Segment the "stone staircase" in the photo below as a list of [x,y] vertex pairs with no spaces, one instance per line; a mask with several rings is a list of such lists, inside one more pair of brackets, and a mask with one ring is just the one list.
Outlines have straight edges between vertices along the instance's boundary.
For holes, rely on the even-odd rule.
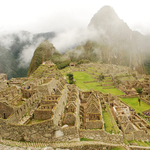
[[29,121],[31,117],[32,116],[25,116],[25,118],[24,116],[18,124],[21,125],[26,124],[28,121],[29,123]]

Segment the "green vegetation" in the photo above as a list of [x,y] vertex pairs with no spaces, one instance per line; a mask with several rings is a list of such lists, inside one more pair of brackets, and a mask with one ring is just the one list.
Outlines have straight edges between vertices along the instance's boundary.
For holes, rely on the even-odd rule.
[[107,111],[103,111],[102,113],[103,117],[105,124],[104,122],[105,131],[109,133],[115,132],[113,125],[111,121],[111,119],[108,112]]
[[34,124],[35,123],[42,122],[44,120],[40,120],[32,119],[27,123],[30,124]]
[[150,107],[149,105],[142,101],[141,101],[139,106],[138,98],[120,98],[122,101],[132,108],[135,109],[136,112],[138,113],[142,113],[144,111],[148,110]]
[[137,94],[138,92],[141,96],[142,92],[142,88],[136,88]]
[[104,121],[105,123],[104,122],[105,131],[109,133],[113,133],[118,134],[119,132],[118,126],[117,125],[112,114],[110,109],[108,105],[106,105],[107,111],[104,111],[102,112]]
[[68,73],[67,75],[69,80],[69,84],[74,84],[74,80],[73,75],[72,73]]
[[64,61],[62,62],[57,62],[56,64],[58,69],[62,69],[68,66],[69,66],[70,62],[71,61]]
[[102,72],[98,77],[98,80],[101,81],[105,78]]
[[80,141],[93,141],[93,139],[81,138]]
[[[74,75],[74,79],[76,79],[76,84],[81,90],[83,90],[83,91],[88,91],[92,89],[96,91],[99,91],[104,93],[110,93],[114,95],[124,95],[124,93],[117,89],[117,88],[111,88],[111,89],[103,89],[103,87],[102,86],[97,86],[98,84],[96,81],[94,82],[95,79],[91,77],[91,75],[85,72],[75,72],[73,74]],[[86,83],[86,82],[90,82],[90,83]],[[90,82],[91,80],[92,82]]]

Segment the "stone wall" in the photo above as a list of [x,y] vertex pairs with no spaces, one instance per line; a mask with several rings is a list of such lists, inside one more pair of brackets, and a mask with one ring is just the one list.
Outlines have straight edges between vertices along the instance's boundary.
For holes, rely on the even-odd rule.
[[10,106],[9,106],[5,104],[0,102],[0,118],[6,119],[7,118],[12,114],[14,113],[13,107],[12,109]]
[[76,108],[76,127],[79,128],[80,126],[80,115],[79,117],[80,111],[80,105],[79,92],[77,92],[77,96],[76,103],[77,107]]
[[118,97],[122,98],[135,98],[139,96],[137,95],[122,95]]
[[103,121],[99,120],[92,120],[90,121],[86,121],[86,129],[102,129],[103,127]]
[[134,140],[140,141],[138,140],[148,141],[146,140],[150,141],[150,134],[145,133],[143,130],[138,130],[130,134],[124,134],[124,138],[129,141]]
[[44,120],[51,119],[53,114],[53,111],[47,110],[42,110],[38,109],[34,111],[34,119],[40,120]]
[[71,141],[69,140],[74,141],[80,141],[79,135],[77,127],[73,126],[71,127],[61,128],[61,130],[55,132],[55,135],[53,139],[53,142],[57,142],[60,141],[62,142]]
[[69,125],[73,125],[74,126],[76,121],[76,117],[74,113],[70,112],[68,113],[66,113],[64,123],[65,121],[65,124]]
[[103,130],[79,130],[79,134],[80,138],[85,138],[89,139],[98,140],[102,142],[111,143],[123,143],[123,136],[121,135],[110,134],[106,132]]
[[55,120],[54,118],[54,124],[57,125],[58,125],[60,120],[61,120],[61,117],[64,113],[65,108],[67,101],[67,96],[68,90],[66,85],[63,91],[62,90],[62,94],[60,98],[59,100],[58,98],[58,104],[57,104],[55,109],[54,110],[54,116]]
[[145,141],[150,139],[147,138],[147,134],[142,130],[137,131],[133,132],[134,135],[134,139],[137,140],[144,140]]
[[49,105],[47,104],[52,105],[54,105],[58,103],[58,101],[56,100],[50,100],[52,101],[48,100],[43,100],[42,102],[41,100],[41,105]]
[[39,142],[56,142],[60,141],[63,142],[72,140],[73,141],[79,141],[79,136],[78,131],[76,127],[72,127],[62,128],[54,125],[53,120],[55,118],[53,118],[51,119],[34,124],[28,125],[13,125],[6,122],[5,120],[1,119],[0,120],[0,134],[2,138],[11,140],[20,141]]
[[43,84],[39,86],[38,85],[36,89],[44,95],[50,95],[52,91],[52,88],[56,88],[57,87],[56,82],[57,84],[56,79],[52,79],[51,81],[45,84]]
[[124,138],[129,141],[130,141],[134,140],[134,136],[132,132],[131,134],[124,134]]
[[0,133],[3,138],[12,140],[21,141],[19,140],[34,142],[46,142],[51,141],[53,136],[54,136],[55,132],[53,131],[57,130],[57,127],[53,125],[53,120],[44,121],[40,123],[36,124],[28,125],[14,125],[4,122],[1,118],[0,121],[0,125],[1,123],[0,129]]
[[10,116],[9,117],[7,120],[7,122],[14,124],[17,124],[27,112],[29,115],[31,111],[35,110],[38,106],[41,100],[40,94],[38,95],[39,94],[34,94],[33,96],[25,101],[25,103],[18,107],[15,107],[14,110],[14,114],[13,114]]

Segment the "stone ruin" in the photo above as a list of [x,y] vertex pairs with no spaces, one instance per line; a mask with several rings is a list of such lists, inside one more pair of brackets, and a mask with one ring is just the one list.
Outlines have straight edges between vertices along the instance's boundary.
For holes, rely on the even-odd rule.
[[[123,143],[123,138],[130,140],[144,140],[150,141],[150,127],[145,120],[144,120],[133,110],[131,108],[120,101],[116,95],[116,97],[110,94],[105,94],[92,90],[87,92],[79,90],[75,85],[67,84],[66,80],[63,79],[63,77],[56,78],[55,73],[50,71],[47,77],[32,79],[31,77],[24,79],[12,80],[10,86],[1,91],[0,92],[0,133],[2,138],[12,140],[20,141],[22,140],[32,142],[51,142],[78,141],[82,138],[91,138],[102,142],[119,143]],[[149,99],[149,95],[150,93],[148,89],[150,85],[148,79],[143,81],[133,81],[131,84],[125,83],[122,84],[122,89],[130,92],[129,95],[136,95],[135,88],[142,84],[143,92],[142,97]],[[110,134],[105,131],[103,115],[102,111],[108,111],[108,106],[110,110],[118,127],[120,130],[120,134]],[[97,68],[99,67],[109,73],[111,70],[114,74],[116,71],[129,73],[129,70],[122,69],[118,67],[114,67],[114,65],[110,65],[106,68],[102,65],[98,65]],[[87,69],[96,64],[90,64],[90,63],[84,66],[80,65],[82,66],[77,69]],[[50,61],[42,65],[52,66],[51,65]]]

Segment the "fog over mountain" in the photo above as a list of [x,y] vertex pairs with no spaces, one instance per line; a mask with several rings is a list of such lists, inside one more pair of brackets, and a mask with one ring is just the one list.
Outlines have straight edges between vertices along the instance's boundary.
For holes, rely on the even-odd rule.
[[31,33],[26,31],[19,31],[15,33],[10,33],[1,35],[0,38],[0,73],[7,73],[8,77],[8,78],[15,77],[19,77],[26,76],[28,70],[29,64],[33,55],[34,51],[39,44],[44,40],[53,38],[55,35],[55,33],[53,32],[44,33],[34,34]]
[[[57,51],[63,54],[63,62],[65,57],[67,61],[77,61],[81,59],[88,59],[91,61],[99,61],[103,63],[111,63],[129,66],[142,72],[145,72],[144,67],[145,66],[149,73],[149,46],[150,36],[146,35],[146,36],[142,35],[141,33],[136,31],[132,31],[127,24],[123,20],[119,18],[117,14],[112,7],[108,6],[104,6],[93,16],[89,24],[84,28],[65,28],[64,31],[60,31],[55,32],[51,30],[51,32],[39,33],[34,34],[30,32],[26,31],[8,32],[4,32],[0,34],[0,71],[8,74],[8,78],[26,76],[28,68],[34,52],[40,43],[47,39],[53,44]],[[58,25],[61,26],[61,24]]]
[[[108,6],[104,6],[93,16],[87,28],[83,30],[76,30],[69,32],[61,33],[49,41],[53,43],[56,48],[59,52],[63,53],[63,59],[62,63],[60,58],[58,64],[63,63],[65,57],[66,61],[70,61],[77,62],[83,59],[91,61],[98,61],[101,63],[105,63],[129,66],[133,69],[135,69],[141,73],[150,73],[149,70],[149,44],[150,38],[141,34],[141,33],[136,31],[132,31],[124,21],[120,19],[112,7]],[[32,61],[36,61],[34,56]],[[30,68],[34,68],[31,63]]]

